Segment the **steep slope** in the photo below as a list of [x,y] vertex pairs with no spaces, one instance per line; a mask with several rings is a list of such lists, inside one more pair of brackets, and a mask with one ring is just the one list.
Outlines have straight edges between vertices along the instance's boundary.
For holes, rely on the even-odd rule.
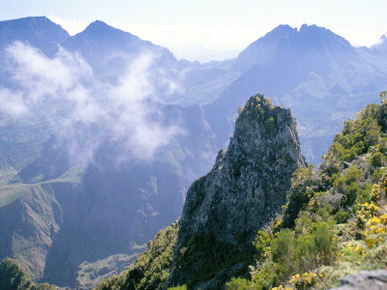
[[299,166],[305,166],[304,158],[301,156],[294,118],[290,115],[290,111],[274,106],[260,94],[249,100],[241,111],[236,123],[235,131],[227,151],[221,151],[211,172],[193,183],[188,192],[182,215],[177,245],[175,251],[174,265],[169,280],[169,285],[185,284],[189,287],[213,288],[218,287],[227,279],[234,275],[242,274],[246,269],[246,263],[250,258],[249,254],[252,250],[251,243],[258,229],[275,216],[285,202],[286,193],[290,186],[290,177]]
[[63,180],[59,180],[56,182],[29,184],[25,184],[17,183],[1,186],[2,204],[0,204],[0,259],[8,256],[16,258],[32,277],[34,281],[39,281],[43,277],[46,265],[46,258],[59,230],[63,224],[64,212],[69,209],[65,206],[73,200],[78,188],[75,183],[70,183]]
[[[358,109],[361,104],[377,98],[375,94],[368,93],[385,86],[387,62],[380,49],[355,49],[340,37],[323,28],[305,26],[299,31],[284,25],[253,44],[235,60],[203,64],[176,60],[168,50],[98,21],[94,22],[83,32],[71,38],[58,26],[46,19],[37,17],[0,23],[7,46],[14,40],[30,43],[38,49],[18,50],[18,56],[28,63],[8,62],[0,67],[0,93],[2,114],[0,119],[0,215],[4,217],[0,237],[0,256],[17,256],[34,280],[45,279],[64,285],[92,286],[92,280],[126,268],[149,238],[160,228],[175,220],[180,213],[187,187],[194,179],[208,170],[215,154],[213,126],[221,147],[229,139],[238,106],[245,102],[244,97],[266,90],[274,97],[275,102],[291,106],[299,121],[305,151],[311,161],[320,157],[315,148],[322,150],[328,147],[330,137],[342,127],[340,120],[345,119]],[[141,151],[144,146],[121,139],[114,139],[114,131],[130,137],[137,122],[130,118],[135,111],[130,100],[138,91],[149,90],[152,99],[139,108],[155,112],[145,120],[163,119],[167,124],[178,125],[182,131],[157,153],[155,159],[140,162],[129,153],[133,150]],[[33,97],[43,94],[40,105],[19,117],[12,115],[4,104],[14,97],[16,103],[29,97],[30,91]],[[205,104],[213,102],[221,94],[219,100],[206,108],[206,117],[198,106],[187,107],[155,105],[153,99],[162,103]],[[139,81],[127,74],[127,69],[138,56],[151,55],[135,65],[132,75],[145,75]],[[115,87],[119,79],[135,85],[134,92],[130,86]],[[38,63],[46,64],[30,72],[27,65]],[[77,119],[70,127],[64,128],[74,114]],[[134,70],[148,61],[146,70]],[[147,84],[138,89],[137,85],[143,81]],[[123,118],[116,118],[118,112],[123,112]],[[57,50],[58,42],[66,49]],[[224,162],[224,155],[219,155],[219,162]],[[15,66],[17,75],[10,75]],[[49,66],[49,73],[40,73]],[[83,162],[91,156],[92,163]],[[241,173],[235,168],[235,176]]]
[[97,285],[96,289],[165,289],[167,280],[173,259],[175,246],[177,241],[179,226],[179,222],[174,222],[168,227],[159,231],[155,236],[153,240],[148,242],[146,250],[141,254],[138,257],[129,270],[125,271],[119,275],[113,276],[103,280]]
[[[249,274],[242,278],[241,272],[233,272],[234,277],[224,285],[212,283],[190,283],[187,279],[200,272],[200,279],[207,278],[215,267],[223,280],[228,280],[229,266],[227,252],[231,251],[235,260],[239,259],[235,252],[235,246],[228,248],[219,247],[218,237],[204,237],[200,240],[191,239],[185,248],[178,248],[181,241],[180,235],[184,236],[185,232],[181,223],[174,223],[156,236],[154,241],[148,243],[148,248],[130,270],[100,283],[96,289],[165,289],[165,283],[172,280],[176,272],[180,272],[182,281],[174,281],[175,284],[188,283],[175,289],[207,288],[214,289],[330,289],[339,285],[341,279],[343,284],[359,288],[363,282],[372,282],[382,289],[386,288],[386,282],[383,276],[387,267],[387,172],[386,168],[387,162],[387,93],[383,92],[380,96],[383,104],[371,104],[357,114],[356,119],[345,122],[343,133],[337,134],[333,143],[324,157],[324,162],[317,171],[311,164],[308,168],[297,168],[291,179],[291,185],[283,211],[256,233],[253,243],[254,249],[249,252],[244,252],[246,263],[250,261]],[[201,214],[203,218],[199,223],[203,224],[217,207],[222,205],[222,199],[217,204]],[[189,266],[183,269],[174,267],[184,264],[184,260],[175,260],[189,254],[191,258],[187,262]],[[224,238],[230,228],[225,227],[215,228],[216,233]],[[169,253],[177,240],[176,250],[173,264]],[[190,188],[190,193],[196,193],[200,179]],[[197,268],[198,256],[210,266],[204,264]],[[220,219],[212,222],[216,224],[222,224]],[[207,203],[205,195],[202,200],[202,204]],[[249,226],[244,221],[240,226]],[[178,224],[180,231],[175,231]],[[222,259],[216,259],[220,254]],[[221,245],[228,245],[226,241]]]
[[[120,271],[128,267],[147,241],[161,228],[175,220],[181,212],[186,190],[195,177],[207,171],[215,154],[213,133],[204,119],[202,109],[196,105],[185,107],[174,105],[163,105],[153,99],[162,99],[164,86],[161,80],[168,77],[157,70],[179,64],[168,50],[97,21],[77,36],[61,39],[63,47],[76,53],[60,50],[54,55],[42,55],[39,51],[40,47],[23,46],[16,58],[27,53],[30,57],[22,63],[9,62],[10,66],[1,67],[9,74],[0,84],[0,97],[7,102],[14,97],[27,106],[27,113],[19,115],[10,114],[3,108],[0,125],[0,214],[1,218],[0,249],[0,258],[8,256],[18,259],[34,281],[49,280],[64,286],[74,286],[91,287],[90,281],[113,271]],[[12,22],[12,40],[24,41],[24,32],[37,24],[37,34],[51,35],[48,19],[32,18],[27,21],[22,19]],[[122,92],[118,92],[113,79],[105,79],[106,73],[125,82],[140,78],[154,89],[148,99],[141,100],[133,99],[144,95],[125,86]],[[136,68],[149,65],[144,79],[137,70],[133,76],[122,75],[139,55],[149,52],[155,55],[156,60],[149,58],[149,64],[140,63]],[[157,128],[174,128],[170,139],[167,132],[160,130],[161,134],[150,130],[143,136],[148,124],[153,124]],[[36,65],[37,70],[28,71],[37,62],[55,70],[46,75],[40,65]],[[90,93],[95,87],[109,87],[108,93]],[[155,76],[160,75],[159,79],[146,80],[151,69]],[[132,116],[145,111],[146,116],[140,121]],[[98,118],[91,121],[87,117],[97,111]],[[88,100],[78,109],[78,101],[84,97]],[[148,146],[159,149],[147,155]],[[131,143],[134,133],[138,133],[137,142]],[[76,71],[86,69],[86,75],[78,75]],[[71,86],[76,92],[75,98],[71,99],[72,89],[68,90]],[[16,55],[3,54],[4,58],[11,58]],[[95,74],[102,78],[102,82],[95,80]],[[35,100],[29,104],[30,92]],[[160,149],[152,143],[158,143],[162,139]],[[133,112],[133,106],[139,106],[138,112]],[[155,140],[145,145],[140,141]],[[106,107],[112,108],[111,112],[104,112]],[[91,62],[90,66],[79,54]],[[42,46],[55,41],[47,40]],[[112,122],[106,121],[105,117],[112,118]],[[18,65],[20,70],[12,71]]]
[[[68,139],[55,135],[44,144],[41,157],[5,179],[5,184],[0,187],[0,213],[2,226],[0,230],[0,258],[10,256],[18,259],[35,281],[48,281],[61,286],[84,286],[91,287],[91,281],[106,274],[99,265],[109,263],[109,272],[120,271],[128,267],[147,241],[161,228],[176,220],[182,209],[186,190],[195,177],[208,169],[214,154],[214,138],[199,106],[183,108],[175,105],[166,106],[158,105],[165,124],[178,124],[184,131],[174,137],[169,143],[158,150],[153,157],[141,159],[130,151],[123,140],[111,138],[109,128],[100,126],[99,130],[107,130],[102,132],[78,125],[76,140]],[[80,158],[71,158],[75,141],[88,147],[89,139],[96,140],[89,135],[101,136],[91,163],[84,164]],[[96,272],[88,278],[83,277],[87,267]]]
[[[257,231],[278,213],[285,202],[286,193],[290,187],[290,179],[294,171],[300,167],[305,167],[305,162],[300,152],[295,121],[289,110],[275,106],[261,95],[251,97],[241,111],[236,124],[236,128],[227,151],[220,151],[213,169],[205,176],[195,181],[188,191],[181,220],[158,233],[154,241],[148,243],[148,248],[136,261],[133,268],[119,276],[113,277],[100,283],[97,289],[163,289],[167,286],[186,284],[188,288],[219,289],[233,276],[247,276],[247,265],[253,262],[254,247],[252,243]],[[174,256],[169,255],[174,246]]]
[[0,262],[0,288],[9,290],[13,289],[18,290],[26,289],[27,290],[34,290],[38,289],[43,290],[54,290],[57,288],[52,285],[46,283],[37,285],[33,283],[28,275],[23,268],[19,265],[17,261],[9,258],[7,258]]
[[[310,289],[327,289],[339,285],[340,279],[349,274],[355,274],[350,278],[351,284],[356,280],[360,283],[366,276],[373,276],[377,272],[359,272],[365,270],[387,269],[387,261],[386,257],[387,245],[386,235],[387,229],[387,162],[386,153],[387,129],[386,116],[387,104],[384,91],[384,100],[381,93],[382,104],[371,104],[359,112],[354,120],[346,121],[342,132],[336,136],[318,171],[311,167],[297,170],[293,176],[287,204],[282,215],[272,225],[258,232],[256,239],[256,263],[251,267],[250,280],[234,279],[226,285],[228,289],[238,289],[243,287],[249,289],[285,288]],[[383,289],[387,286],[381,278],[379,286]]]

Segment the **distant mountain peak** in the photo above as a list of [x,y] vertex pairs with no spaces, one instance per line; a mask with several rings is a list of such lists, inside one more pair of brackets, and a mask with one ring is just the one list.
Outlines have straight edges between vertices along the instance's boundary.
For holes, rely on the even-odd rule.
[[12,20],[0,21],[0,46],[6,46],[15,41],[25,41],[47,53],[51,54],[57,51],[57,46],[70,37],[67,31],[63,29],[60,25],[56,24],[46,17],[42,16],[37,17],[28,17]]
[[381,36],[377,44],[373,45],[371,48],[372,50],[377,51],[384,53],[387,53],[387,33],[385,33],[385,34]]
[[51,23],[57,25],[48,18],[44,16],[28,16],[30,17],[25,17],[16,19],[1,21],[0,22],[1,23],[29,23],[33,22],[38,23]]
[[303,24],[298,31],[300,32],[303,31],[308,31],[315,30],[313,31],[322,30],[329,30],[323,27],[320,27],[314,24],[310,25],[306,24]]
[[111,26],[107,24],[103,21],[96,19],[98,20],[96,20],[89,25],[94,25],[109,26],[109,27]]
[[386,33],[381,36],[377,45],[384,44],[382,43],[387,44],[387,33]]
[[34,28],[35,30],[40,29],[45,29],[48,27],[53,27],[59,30],[63,30],[67,35],[67,37],[69,36],[67,32],[59,25],[55,23],[48,18],[44,16],[29,16],[31,17],[27,17],[16,19],[1,21],[0,22],[0,28],[6,26],[9,28],[14,29],[25,30],[30,28]]
[[87,26],[85,30],[101,29],[118,30],[120,29],[115,28],[100,20],[95,20],[95,21],[91,23]]
[[91,23],[82,31],[74,36],[70,39],[84,39],[93,40],[99,42],[103,42],[107,44],[109,42],[116,43],[114,44],[118,45],[117,41],[136,41],[140,39],[136,36],[130,33],[111,26],[104,22],[100,20],[96,20]]
[[314,24],[310,25],[306,24],[303,24],[298,30],[298,35],[313,34],[314,36],[323,35],[337,35],[330,30],[324,27],[318,26]]
[[264,37],[265,38],[278,37],[290,34],[294,34],[297,33],[297,28],[294,28],[289,25],[281,24],[273,29],[273,30],[267,33]]
[[286,25],[280,25],[275,28],[264,36],[252,43],[244,50],[239,54],[237,64],[244,69],[251,67],[254,65],[267,65],[275,55],[301,56],[305,53],[322,53],[333,56],[336,52],[340,53],[344,51],[351,55],[352,46],[348,41],[326,28],[315,25],[311,25],[303,24],[299,29]]

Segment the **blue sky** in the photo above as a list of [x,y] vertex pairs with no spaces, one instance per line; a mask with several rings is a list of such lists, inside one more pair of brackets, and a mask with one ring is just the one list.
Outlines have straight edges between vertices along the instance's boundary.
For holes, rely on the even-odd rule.
[[65,1],[55,0],[0,0],[0,20],[5,20],[29,16],[47,16],[73,34],[78,32],[85,28],[87,24],[97,19],[160,45],[166,46],[179,58],[185,58],[205,61],[236,56],[239,51],[275,27],[280,24],[288,24],[294,27],[300,27],[303,23],[323,26],[344,37],[356,46],[369,46],[377,42],[380,37],[387,32],[387,21],[386,17],[387,5],[387,0],[292,0],[273,0],[269,1],[253,0],[197,0],[193,1],[175,0],[69,0]]

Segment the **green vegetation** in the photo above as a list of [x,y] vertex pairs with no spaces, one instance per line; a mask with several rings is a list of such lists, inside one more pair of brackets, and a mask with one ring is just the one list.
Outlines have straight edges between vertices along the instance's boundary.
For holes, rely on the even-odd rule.
[[387,104],[382,98],[382,105],[370,104],[353,119],[346,122],[342,133],[336,136],[318,171],[311,166],[296,171],[292,179],[292,187],[282,213],[271,224],[259,231],[255,240],[256,250],[256,263],[250,266],[250,279],[234,278],[226,284],[227,289],[306,289],[312,288],[323,289],[337,285],[342,277],[362,270],[387,269],[387,168],[387,149],[386,116]]
[[26,290],[24,289],[33,290],[47,290],[56,289],[56,287],[52,285],[46,283],[40,284],[34,284],[28,275],[23,268],[19,266],[18,261],[13,259],[5,258],[0,264],[0,289],[19,290]]
[[[295,171],[291,188],[281,214],[257,233],[252,251],[245,252],[243,259],[237,256],[235,260],[250,262],[248,279],[245,273],[235,271],[234,276],[226,285],[226,289],[324,289],[338,285],[342,277],[362,270],[387,269],[387,129],[387,103],[382,97],[382,105],[371,104],[359,113],[354,120],[348,120],[341,134],[336,136],[318,171],[312,166]],[[165,287],[165,283],[172,265],[172,256],[177,237],[177,229],[169,227],[158,234],[153,243],[148,243],[148,250],[139,257],[132,269],[119,276],[101,282],[98,289],[161,289]],[[200,282],[211,279],[216,275],[226,274],[221,270],[231,267],[223,262],[233,260],[219,255],[228,251],[232,255],[238,255],[238,249],[216,244],[211,236],[193,237],[188,247],[180,249],[179,259],[183,259],[194,260],[200,259],[200,255],[210,255],[212,262],[197,268],[188,268],[181,271],[185,276],[186,285],[169,289],[186,289],[198,284],[186,277],[199,277]],[[169,231],[173,234],[173,239],[165,239]],[[167,249],[166,254],[155,249],[156,244],[158,249]]]
[[77,277],[76,279],[79,284],[81,288],[85,288],[90,289],[98,284],[98,282],[107,277],[124,271],[128,269],[135,259],[137,255],[135,254],[131,255],[119,254],[117,255],[113,255],[106,258],[91,263],[85,262],[78,266]]
[[185,285],[181,285],[183,286],[171,287],[167,289],[169,290],[187,290],[187,286]]
[[[169,289],[187,289],[200,284],[201,281],[219,280],[219,275],[226,277],[234,276],[225,286],[229,289],[305,289],[312,288],[323,289],[337,285],[342,277],[362,270],[387,269],[387,155],[387,124],[386,120],[387,104],[383,99],[381,105],[371,104],[359,113],[354,120],[347,121],[341,134],[338,134],[318,170],[311,166],[297,170],[293,175],[291,188],[281,214],[257,233],[252,247],[242,250],[225,242],[221,244],[210,236],[195,236],[179,253],[179,259],[185,259],[190,267],[181,270],[186,277],[186,284]],[[177,222],[158,233],[153,241],[148,242],[147,250],[138,257],[131,268],[118,275],[106,279],[97,284],[97,289],[165,289],[171,271],[179,227]],[[7,258],[0,264],[0,289],[54,289],[54,286],[47,284],[34,284],[24,269],[14,260]],[[56,203],[56,200],[45,200],[42,195],[43,187],[50,188],[50,182],[42,182],[32,185],[13,183],[3,185],[2,207],[23,192],[29,191],[28,195],[23,195],[24,199],[33,198],[34,204],[42,204],[46,202]],[[91,287],[101,278],[113,274],[111,260],[101,261],[93,264],[83,263],[79,269],[78,277],[81,284]],[[82,168],[73,167],[55,181],[78,180]],[[33,216],[27,221],[37,225],[45,232],[49,233],[51,229],[57,229],[57,225],[46,222]],[[35,207],[36,212],[54,221],[52,212],[41,212],[41,207]],[[212,263],[203,263],[198,267],[193,268],[189,261],[196,261],[202,259]],[[14,171],[4,171],[2,176],[7,180],[14,175]],[[16,249],[31,249],[32,245],[15,244]],[[243,244],[246,240],[242,233],[237,238]],[[114,263],[127,262],[117,256]],[[248,265],[249,273],[245,272]],[[217,289],[223,285],[216,285]]]
[[38,157],[43,147],[44,142],[48,140],[51,131],[49,128],[50,125],[48,121],[43,118],[36,117],[21,119],[17,121],[10,119],[3,115],[0,119],[0,162],[1,166],[7,166],[15,168],[19,170],[23,168]]
[[[177,241],[178,223],[175,222],[165,229],[160,230],[156,235],[154,241],[148,241],[147,250],[138,256],[132,268],[124,272],[120,275],[111,277],[99,283],[96,289],[164,289],[169,273],[173,258],[174,250]],[[176,288],[179,289],[187,289],[185,288]]]
[[29,190],[31,186],[26,184],[14,184],[10,184],[0,185],[0,208],[5,206],[11,203],[17,199],[24,193]]
[[[178,262],[179,270],[184,276],[184,281],[189,289],[193,288],[194,286],[203,281],[207,281],[212,280],[210,288],[221,288],[220,281],[224,280],[233,275],[244,275],[248,266],[252,263],[254,254],[254,246],[243,247],[230,243],[217,241],[212,234],[206,234],[204,235],[196,235],[188,242],[187,246],[180,249],[180,253]],[[240,240],[246,238],[241,233]],[[246,244],[241,241],[241,245]]]

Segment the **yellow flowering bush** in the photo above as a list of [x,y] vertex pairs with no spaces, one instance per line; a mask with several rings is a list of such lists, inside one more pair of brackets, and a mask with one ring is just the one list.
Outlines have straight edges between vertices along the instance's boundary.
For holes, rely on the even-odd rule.
[[351,253],[355,253],[361,255],[361,256],[365,256],[366,252],[366,249],[361,244],[353,242],[349,242],[343,249],[343,254],[350,256]]
[[365,241],[368,248],[372,248],[375,245],[383,241],[386,236],[387,230],[387,214],[381,215],[381,211],[379,206],[375,203],[380,199],[380,187],[378,184],[374,184],[371,193],[371,203],[366,202],[366,203],[360,205],[360,208],[357,212],[358,221],[359,225],[364,226],[364,231]]
[[292,290],[294,289],[290,287],[286,287],[282,285],[277,286],[279,287],[273,287],[272,290]]
[[370,248],[374,245],[379,243],[384,240],[386,236],[387,228],[387,214],[385,214],[380,217],[374,216],[367,221],[366,223],[366,227],[364,233],[366,238],[365,238],[368,248]]
[[376,203],[372,202],[371,203],[365,202],[365,203],[360,205],[360,209],[357,212],[357,213],[359,224],[363,224],[367,223],[368,220],[379,214],[380,208]]
[[379,184],[374,184],[372,189],[371,192],[371,200],[375,202],[380,199],[380,188]]
[[305,272],[307,273],[293,275],[290,280],[289,283],[298,289],[308,289],[311,287],[315,286],[319,286],[319,279],[320,277],[316,274],[318,273],[310,272]]
[[273,230],[275,232],[279,230],[283,224],[283,219],[281,218],[276,218],[274,223]]

